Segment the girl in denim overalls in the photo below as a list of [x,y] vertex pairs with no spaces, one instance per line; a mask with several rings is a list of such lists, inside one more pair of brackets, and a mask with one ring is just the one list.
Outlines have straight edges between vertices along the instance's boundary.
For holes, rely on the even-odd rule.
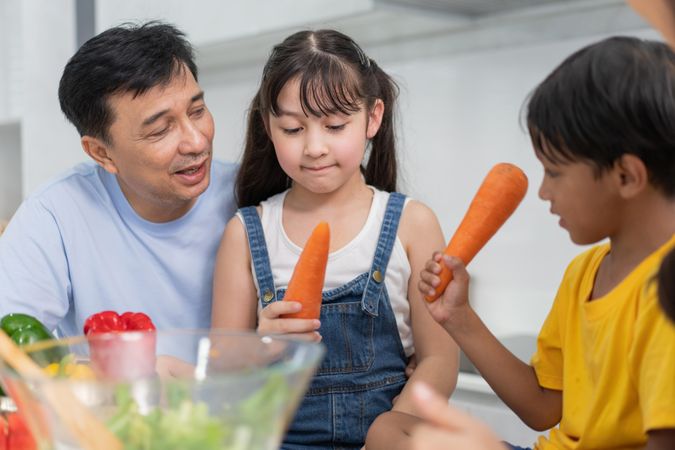
[[[414,353],[418,364],[410,380],[423,380],[448,396],[455,386],[458,362],[456,346],[430,316],[417,289],[418,277],[429,254],[445,242],[435,214],[422,204],[395,192],[397,175],[393,111],[398,90],[394,82],[348,37],[333,30],[297,32],[275,47],[263,71],[261,85],[250,107],[245,151],[237,181],[239,211],[226,228],[216,263],[212,326],[256,330],[262,333],[283,333],[307,340],[322,340],[328,351],[286,436],[282,449],[294,449],[381,448],[393,449],[406,445],[410,428],[418,421],[412,408],[405,372],[407,359]],[[330,223],[331,243],[320,320],[279,318],[300,309],[299,303],[281,300],[304,242],[320,220]]]

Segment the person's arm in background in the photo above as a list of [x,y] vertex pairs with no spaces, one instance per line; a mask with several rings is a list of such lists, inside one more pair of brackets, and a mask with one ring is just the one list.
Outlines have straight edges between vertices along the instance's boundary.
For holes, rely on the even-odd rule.
[[50,330],[54,330],[68,311],[71,294],[71,286],[66,251],[57,222],[51,212],[35,199],[28,199],[18,209],[0,238],[0,317],[10,313],[24,313],[32,315],[43,323]]
[[409,440],[412,426],[421,421],[415,415],[410,387],[411,383],[422,381],[447,397],[453,392],[457,379],[459,363],[458,348],[448,334],[434,321],[426,307],[423,295],[417,288],[420,278],[420,273],[429,255],[436,248],[444,244],[444,237],[436,216],[427,206],[415,201],[409,201],[402,215],[398,234],[407,254],[411,269],[407,295],[410,305],[410,317],[415,349],[416,366],[403,390],[397,399],[392,410],[379,416],[369,430],[366,442],[367,450],[409,448]]
[[434,392],[426,385],[422,383],[417,383],[411,387],[413,400],[417,415],[426,422],[413,428],[410,450],[448,450],[452,449],[473,450],[506,450],[506,446],[501,442],[487,426],[455,408],[449,405],[447,400],[442,396]]
[[675,49],[675,1],[671,0],[627,0],[627,3],[656,29],[662,34],[669,45]]
[[499,397],[530,427],[539,431],[547,430],[558,423],[562,415],[562,395],[560,391],[547,389],[540,386],[533,367],[523,362],[504,347],[485,325],[469,304],[468,297],[469,275],[461,261],[457,258],[445,256],[437,252],[427,264],[422,276],[419,286],[421,292],[431,295],[433,288],[441,282],[438,276],[443,263],[453,272],[453,278],[441,297],[428,306],[435,320],[442,325],[453,338]]

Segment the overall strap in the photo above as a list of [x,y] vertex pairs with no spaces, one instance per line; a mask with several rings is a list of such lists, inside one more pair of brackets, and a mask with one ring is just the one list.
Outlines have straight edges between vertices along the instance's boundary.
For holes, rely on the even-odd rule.
[[398,226],[405,201],[405,195],[399,193],[393,192],[389,196],[383,221],[381,227],[372,266],[371,266],[362,299],[362,309],[372,316],[378,316],[378,306],[381,292],[385,285],[384,281],[387,267],[396,239]]
[[239,209],[242,215],[247,234],[250,252],[255,272],[255,276],[258,283],[259,293],[259,298],[262,308],[276,300],[276,291],[263,229],[256,207],[250,206]]

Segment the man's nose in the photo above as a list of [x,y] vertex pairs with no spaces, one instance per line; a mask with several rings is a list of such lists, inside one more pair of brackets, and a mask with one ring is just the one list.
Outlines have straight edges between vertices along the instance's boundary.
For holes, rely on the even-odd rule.
[[199,123],[188,120],[187,119],[182,128],[182,132],[181,141],[179,145],[179,151],[182,153],[201,153],[208,150],[210,147],[210,142],[206,132],[202,128]]

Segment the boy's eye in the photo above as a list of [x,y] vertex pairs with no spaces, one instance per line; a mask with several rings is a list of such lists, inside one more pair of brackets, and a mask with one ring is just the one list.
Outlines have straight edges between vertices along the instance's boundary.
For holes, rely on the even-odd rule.
[[338,125],[328,125],[327,128],[331,131],[337,131],[341,130],[345,128],[346,124],[342,124]]
[[545,169],[545,174],[550,178],[554,178],[558,176],[559,174],[559,172],[548,169]]

